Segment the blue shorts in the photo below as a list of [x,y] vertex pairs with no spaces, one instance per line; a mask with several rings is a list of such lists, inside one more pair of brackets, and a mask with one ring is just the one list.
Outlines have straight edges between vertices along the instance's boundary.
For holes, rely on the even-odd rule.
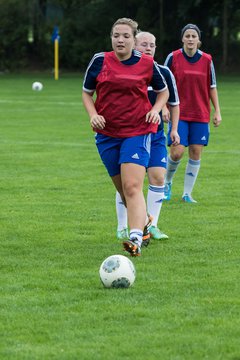
[[132,163],[137,164],[143,166],[147,168],[149,161],[150,156],[151,140],[151,134],[143,135],[127,138],[115,138],[111,137],[98,133],[96,135],[96,145],[102,161],[111,177],[120,174],[120,167],[122,163]]
[[166,168],[167,164],[167,157],[166,138],[164,132],[164,130],[159,130],[156,134],[152,134],[151,137],[151,147],[150,158],[148,166],[148,168],[153,167],[159,167]]
[[[201,145],[206,146],[208,145],[209,137],[210,132],[209,123],[196,122],[192,122],[181,120],[179,120],[178,129],[178,133],[180,137],[180,144],[186,147],[190,145]],[[171,123],[169,123],[168,126],[168,145],[169,147],[172,143],[170,136],[171,128]]]

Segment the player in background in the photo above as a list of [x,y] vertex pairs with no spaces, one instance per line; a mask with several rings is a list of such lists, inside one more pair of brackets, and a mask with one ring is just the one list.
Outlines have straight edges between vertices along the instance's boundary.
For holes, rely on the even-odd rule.
[[[201,33],[198,27],[193,24],[188,24],[181,31],[182,48],[172,52],[166,58],[165,65],[169,67],[175,76],[180,100],[180,118],[178,128],[178,132],[180,136],[180,144],[177,146],[173,146],[170,136],[168,136],[168,145],[170,145],[170,153],[168,159],[167,172],[165,180],[165,200],[170,200],[173,177],[180,163],[186,147],[188,147],[188,151],[189,159],[186,167],[182,200],[188,203],[197,203],[192,197],[192,192],[198,175],[203,147],[208,145],[209,135],[209,126],[211,109],[210,100],[215,110],[213,116],[213,123],[216,128],[221,124],[221,116],[216,83],[215,71],[211,55],[203,52],[199,48],[201,45]],[[169,125],[169,135],[171,132],[171,122]]]
[[[164,195],[164,179],[166,171],[167,158],[166,139],[164,132],[164,125],[162,120],[156,134],[152,134],[151,139],[151,146],[150,159],[147,170],[148,179],[147,208],[148,213],[153,216],[152,225],[149,230],[150,231],[151,238],[157,240],[169,238],[158,227],[158,223]],[[168,86],[169,92],[168,104],[170,111],[170,113],[166,107],[166,112],[161,114],[161,118],[166,122],[169,122],[171,117],[171,124],[172,124],[170,136],[174,146],[179,144],[179,138],[177,130],[179,117],[179,101],[177,89],[174,77],[171,71],[165,66],[157,65],[165,79]],[[120,193],[116,192],[116,208],[118,224],[117,233],[117,238],[120,240],[128,237],[127,209],[121,199]],[[139,32],[136,37],[136,44],[135,49],[141,52],[154,57],[156,48],[156,39],[154,35],[148,32]],[[148,87],[148,95],[152,105],[155,103],[156,98],[156,94],[151,87]],[[147,243],[147,241],[143,241],[143,245]]]
[[[138,24],[131,19],[121,18],[114,23],[111,30],[111,39],[113,51],[95,54],[89,64],[84,77],[82,99],[90,119],[90,124],[96,133],[96,145],[101,158],[112,180],[115,187],[128,209],[128,218],[130,230],[129,239],[123,242],[124,249],[129,252],[131,256],[140,256],[143,232],[146,234],[151,223],[147,215],[146,205],[143,192],[143,186],[146,169],[149,159],[151,140],[151,133],[156,132],[160,120],[159,113],[169,97],[167,86],[157,65],[152,58],[134,50],[135,40]],[[148,86],[152,86],[157,93],[157,98],[153,107],[149,101],[147,90]],[[93,95],[96,90],[96,100],[93,99]]]

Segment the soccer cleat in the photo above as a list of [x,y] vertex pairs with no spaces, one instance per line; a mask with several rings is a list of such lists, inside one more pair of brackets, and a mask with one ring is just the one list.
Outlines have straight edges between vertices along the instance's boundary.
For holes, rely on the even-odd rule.
[[153,217],[150,215],[148,215],[149,221],[148,219],[148,223],[145,226],[143,232],[142,246],[148,247],[147,246],[149,245],[150,239],[150,232],[149,230],[152,225],[152,223]]
[[128,229],[129,228],[125,228],[121,230],[118,230],[117,233],[117,239],[120,240],[124,240],[129,238]]
[[172,184],[170,183],[166,183],[165,185],[164,192],[164,196],[163,200],[165,200],[169,201],[171,198],[171,190]]
[[197,201],[193,199],[190,195],[186,194],[182,197],[182,201],[188,203],[197,203]]
[[161,240],[168,239],[168,235],[167,235],[160,231],[160,229],[155,226],[151,226],[149,230],[150,232],[150,237],[155,240]]
[[123,246],[125,251],[129,252],[130,256],[134,257],[142,255],[141,254],[141,249],[139,245],[138,244],[138,240],[137,238],[133,238],[128,240],[127,240],[123,242]]

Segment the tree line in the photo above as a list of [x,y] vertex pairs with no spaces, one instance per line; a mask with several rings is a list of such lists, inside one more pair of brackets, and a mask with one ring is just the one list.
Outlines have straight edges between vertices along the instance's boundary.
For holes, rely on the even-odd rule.
[[238,70],[240,51],[240,0],[0,0],[0,71],[14,71],[22,69],[36,69],[43,70],[53,67],[54,50],[52,37],[54,28],[58,28],[60,37],[59,46],[59,61],[61,69],[83,71],[86,67],[92,56],[96,52],[111,50],[110,30],[115,20],[121,17],[129,17],[137,21],[141,30],[153,32],[157,39],[156,60],[162,64],[168,53],[181,46],[180,34],[182,27],[188,23],[196,23],[202,31],[202,50],[211,53],[214,59],[215,66],[225,71]]

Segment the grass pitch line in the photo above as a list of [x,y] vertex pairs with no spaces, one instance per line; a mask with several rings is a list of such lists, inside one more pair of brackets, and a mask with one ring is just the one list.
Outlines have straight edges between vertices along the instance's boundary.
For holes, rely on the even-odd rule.
[[[81,139],[79,143],[64,142],[55,142],[49,141],[51,142],[35,141],[9,141],[4,139],[0,140],[0,146],[3,145],[9,145],[13,146],[14,145],[23,145],[50,146],[55,146],[78,147],[88,147],[90,143],[83,143],[82,144]],[[208,154],[227,154],[240,155],[240,150],[218,150],[220,151],[214,150],[209,150],[205,151],[204,156]],[[92,139],[93,139],[94,142],[94,136]]]
[[[75,102],[57,101],[42,101],[41,99],[41,105],[60,105],[64,106],[69,105],[74,106],[83,107],[83,104],[79,101],[80,102]],[[34,101],[32,102],[36,103],[36,98],[31,97],[30,99],[28,96],[28,101],[20,100],[13,101],[11,100],[0,100],[0,104],[26,104],[26,106],[29,106],[29,101]]]
[[29,141],[19,141],[13,142],[5,140],[0,140],[0,145],[12,145],[10,146],[19,145],[27,145],[32,146],[30,145],[43,146],[58,146],[63,147],[61,146],[72,147],[89,147],[89,144],[85,143],[80,143],[82,142],[76,143],[57,142],[47,142]]

